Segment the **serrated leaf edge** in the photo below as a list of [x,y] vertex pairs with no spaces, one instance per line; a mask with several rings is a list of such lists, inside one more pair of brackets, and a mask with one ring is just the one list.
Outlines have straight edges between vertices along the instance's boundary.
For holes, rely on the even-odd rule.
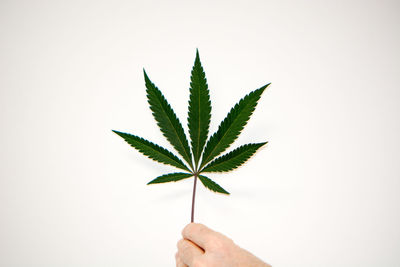
[[[237,138],[240,134],[243,129],[247,124],[247,123],[251,116],[254,111],[254,110],[250,113],[249,117],[246,121],[237,135],[233,140],[225,149],[218,153],[219,154],[213,155],[213,154],[215,150],[224,138],[227,133],[229,129],[234,123],[230,123],[229,127],[225,131],[223,135],[208,154],[206,159],[205,157],[204,159],[204,153],[206,152],[207,148],[207,147],[210,143],[215,137],[221,129],[221,128],[224,123],[229,117],[231,113],[235,111],[235,109],[239,107],[241,103],[242,102],[247,98],[249,98],[251,94],[255,94],[259,91],[261,91],[255,104],[254,109],[255,109],[261,96],[264,91],[270,84],[271,83],[269,83],[253,91],[248,94],[241,99],[240,99],[238,103],[234,105],[226,116],[220,124],[216,132],[210,137],[205,146],[203,154],[202,163],[201,162],[200,169],[201,169],[208,163],[211,161],[220,154],[224,152]],[[235,121],[236,119],[239,116],[236,116]]]
[[[112,130],[112,132],[113,132],[125,140],[130,146],[134,148],[141,153],[151,159],[157,162],[176,167],[177,168],[191,172],[189,168],[175,155],[173,153],[157,144],[138,136],[129,133]],[[149,147],[154,150],[159,154],[170,159],[172,161],[176,163],[177,164],[173,164],[160,160],[146,152],[146,153],[141,149],[138,148],[131,144],[129,139],[128,138],[138,139],[140,140],[140,144]],[[152,148],[153,145],[156,149]],[[134,141],[138,142],[137,140]]]
[[[146,72],[144,68],[143,70],[145,80],[148,102],[152,111],[153,116],[155,119],[162,133],[171,144],[184,159],[190,166],[193,170],[192,157],[187,137],[180,121],[173,109],[159,88],[151,81]],[[163,128],[166,128],[160,124],[156,117],[155,113],[152,108],[152,105],[150,104],[149,93],[152,90],[161,97],[161,100],[156,96],[160,106],[163,107],[163,101],[171,113],[171,115],[176,121],[178,125],[176,125],[172,122],[170,117],[167,114],[166,116],[179,142],[182,149],[178,149],[176,145],[170,140]],[[177,130],[176,127],[181,131],[183,136],[180,135]],[[147,87],[148,83],[152,88],[150,89]],[[185,140],[181,140],[181,137],[184,139]]]
[[[198,177],[204,186],[208,189],[214,192],[229,195],[230,193],[223,188],[218,184],[209,178],[203,175],[199,175]],[[221,191],[215,190],[207,185],[205,181],[206,181],[219,189]]]
[[[147,183],[147,185],[160,183],[175,182],[192,177],[193,175],[192,173],[188,173],[176,172],[174,173],[165,174],[160,176],[159,176],[156,178]],[[162,180],[162,178],[175,177],[173,176],[178,176],[179,178],[175,180],[165,181],[160,182],[157,180]],[[182,177],[179,177],[180,176]]]
[[[201,173],[206,172],[210,173],[211,172],[228,172],[233,170],[241,166],[245,163],[252,157],[253,157],[258,150],[266,144],[269,142],[263,142],[261,143],[251,143],[243,145],[233,150],[232,151],[217,158],[208,164],[200,171]],[[247,157],[242,160],[239,164],[229,168],[230,169],[219,170],[215,170],[216,166],[220,164],[225,164],[229,161],[233,161],[234,159],[242,156],[244,154],[249,152],[247,151],[254,149]],[[235,157],[229,158],[229,157],[234,154],[241,149],[246,148],[244,147],[248,147],[250,148],[244,151],[240,154],[233,156]],[[210,168],[214,168],[214,170],[206,170]]]

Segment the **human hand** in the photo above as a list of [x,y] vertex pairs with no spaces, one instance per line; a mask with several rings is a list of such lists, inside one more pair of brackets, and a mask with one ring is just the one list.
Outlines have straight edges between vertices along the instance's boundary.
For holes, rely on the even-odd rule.
[[201,224],[195,223],[190,223],[183,229],[182,234],[183,238],[177,242],[178,251],[175,256],[177,267],[271,267],[271,266],[262,261],[252,254],[236,245],[232,240],[220,233],[216,232]]

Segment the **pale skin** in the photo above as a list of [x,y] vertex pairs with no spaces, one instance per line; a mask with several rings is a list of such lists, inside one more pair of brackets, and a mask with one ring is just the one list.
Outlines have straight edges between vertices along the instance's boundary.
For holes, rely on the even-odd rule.
[[190,223],[183,229],[182,234],[183,238],[177,242],[177,246],[178,250],[175,256],[176,260],[176,267],[271,267],[270,265],[264,262],[249,252],[236,245],[232,240],[220,233],[212,230],[204,225],[196,223]]

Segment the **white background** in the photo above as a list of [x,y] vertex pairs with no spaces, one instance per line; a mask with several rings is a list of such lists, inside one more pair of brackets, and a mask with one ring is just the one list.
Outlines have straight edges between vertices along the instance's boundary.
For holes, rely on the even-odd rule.
[[134,133],[172,149],[157,128],[146,101],[142,67],[161,89],[186,128],[189,79],[196,48],[199,49],[210,87],[213,112],[210,132],[215,131],[229,109],[244,95],[268,82],[273,83],[264,94],[251,120],[233,147],[249,142],[270,142],[245,165],[232,173],[209,176],[230,192],[230,196],[217,195],[199,186],[195,219],[231,237],[238,244],[275,266],[400,266],[400,161],[400,92],[400,58],[399,3],[395,1],[100,1],[3,1],[0,5],[0,266],[175,266],[174,256],[181,229],[189,222],[192,179],[170,184],[146,186],[147,181],[175,169],[145,158],[112,133],[111,129]]

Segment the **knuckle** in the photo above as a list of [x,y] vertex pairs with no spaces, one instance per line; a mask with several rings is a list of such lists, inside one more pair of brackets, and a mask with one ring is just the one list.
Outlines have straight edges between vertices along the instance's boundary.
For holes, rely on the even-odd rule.
[[176,245],[179,250],[182,246],[183,239],[180,239],[177,243]]
[[179,251],[182,255],[186,255],[189,251],[190,253],[190,246],[187,241],[183,240],[182,241],[178,249]]
[[191,267],[205,267],[205,265],[202,259],[200,258],[197,258],[193,259],[193,261]]
[[229,238],[224,238],[220,236],[211,236],[210,239],[210,246],[211,244],[214,249],[222,250],[226,250],[233,246],[233,240],[232,240]]
[[186,225],[182,231],[182,235],[184,236],[188,234],[189,233],[194,232],[201,231],[203,227],[203,225],[198,223],[191,223],[187,225]]
[[225,243],[221,240],[217,238],[213,237],[214,238],[210,238],[210,244],[211,244],[213,248],[218,249],[222,249],[225,245]]
[[182,236],[186,236],[187,234],[188,233],[192,230],[190,230],[192,227],[192,223],[191,223],[187,225],[183,228],[182,232]]
[[227,245],[232,246],[234,245],[234,241],[230,238],[228,237],[224,237],[227,239],[225,241]]

